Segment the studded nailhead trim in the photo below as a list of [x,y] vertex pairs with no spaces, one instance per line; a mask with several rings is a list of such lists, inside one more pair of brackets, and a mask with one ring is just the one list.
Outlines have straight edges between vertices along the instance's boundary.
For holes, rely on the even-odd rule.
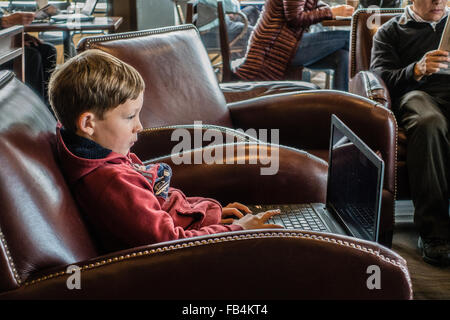
[[5,237],[3,233],[0,228],[0,243],[3,247],[3,249],[6,255],[8,264],[13,274],[15,279],[19,285],[20,285],[22,281],[21,280],[18,273],[13,260],[6,241]]
[[[361,14],[367,14],[368,12],[377,13],[379,12],[370,11],[372,10],[370,9],[360,9],[358,10],[357,10],[352,19],[351,26],[351,43],[350,48],[351,62],[350,77],[353,77],[355,75],[356,67],[356,39],[358,20]],[[402,9],[383,9],[379,11],[382,14],[393,14],[397,13],[401,14],[402,13]]]
[[95,42],[103,42],[117,40],[125,39],[129,39],[139,37],[152,35],[161,34],[174,31],[194,29],[194,30],[198,31],[194,25],[188,24],[184,24],[186,25],[182,25],[170,27],[165,27],[161,28],[130,32],[114,34],[103,36],[97,36],[86,38],[86,49],[90,49]]
[[[234,241],[239,241],[252,239],[269,238],[277,238],[281,237],[288,238],[300,238],[332,243],[336,245],[352,248],[378,257],[383,261],[391,264],[401,269],[408,280],[410,287],[412,287],[411,281],[409,277],[409,273],[405,265],[401,262],[395,259],[390,258],[380,254],[380,252],[349,241],[334,238],[327,236],[297,232],[265,232],[267,233],[246,234],[225,236],[204,240],[195,240],[180,244],[165,246],[158,248],[140,251],[114,257],[87,264],[80,267],[80,271],[85,271],[105,265],[111,264],[138,257],[147,256],[160,253],[187,248],[197,247],[199,246]],[[61,272],[53,273],[27,282],[23,285],[27,286],[39,283],[47,280],[65,275],[66,271],[59,271]]]

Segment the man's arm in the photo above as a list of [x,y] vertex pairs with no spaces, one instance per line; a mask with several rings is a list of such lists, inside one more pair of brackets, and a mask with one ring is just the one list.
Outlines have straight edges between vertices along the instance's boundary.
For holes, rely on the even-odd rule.
[[420,60],[411,63],[405,67],[401,67],[403,63],[400,58],[396,46],[396,39],[390,38],[388,30],[383,28],[378,30],[374,37],[371,58],[371,64],[370,69],[379,75],[390,89],[401,87],[412,86],[417,85],[420,80],[425,76],[438,72],[442,68],[447,68],[447,64],[450,60],[448,56],[448,52],[440,50],[427,51]]
[[417,83],[414,77],[414,68],[415,62],[410,64],[405,67],[402,67],[402,62],[397,52],[396,43],[395,39],[390,38],[388,34],[388,29],[382,28],[374,35],[373,44],[371,55],[371,62],[370,69],[380,76],[386,84],[390,90],[397,87],[403,87],[413,85]]
[[0,24],[1,28],[6,28],[11,27],[17,25],[24,25],[24,26],[28,25],[34,20],[34,16],[35,14],[31,12],[17,12],[6,16],[2,16],[0,19]]

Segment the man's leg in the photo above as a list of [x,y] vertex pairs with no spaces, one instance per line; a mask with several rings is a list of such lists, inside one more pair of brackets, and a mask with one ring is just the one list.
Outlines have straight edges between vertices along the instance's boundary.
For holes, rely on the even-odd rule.
[[415,208],[414,221],[422,239],[429,239],[450,240],[450,225],[448,191],[449,175],[449,118],[444,106],[425,92],[419,91],[412,91],[402,97],[400,102],[398,114],[400,123],[406,130],[408,140],[407,151],[407,165],[411,192]]
[[321,60],[308,66],[308,68],[313,69],[330,69],[334,70],[333,83],[333,89],[338,90],[348,91],[348,64],[349,50],[339,49]]
[[334,69],[334,82],[333,80],[334,89],[347,91],[348,85],[348,56],[350,33],[347,31],[337,30],[335,31],[325,31],[309,33],[304,33],[301,42],[291,63],[291,65],[298,66],[304,66],[312,68],[310,69],[325,68]]

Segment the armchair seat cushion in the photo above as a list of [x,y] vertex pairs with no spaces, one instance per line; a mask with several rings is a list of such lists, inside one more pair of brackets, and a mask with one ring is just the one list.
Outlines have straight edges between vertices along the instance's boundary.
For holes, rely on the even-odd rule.
[[228,103],[274,94],[291,92],[320,89],[318,86],[312,83],[301,81],[261,81],[259,82],[234,82],[222,83],[219,85],[225,97],[227,103]]

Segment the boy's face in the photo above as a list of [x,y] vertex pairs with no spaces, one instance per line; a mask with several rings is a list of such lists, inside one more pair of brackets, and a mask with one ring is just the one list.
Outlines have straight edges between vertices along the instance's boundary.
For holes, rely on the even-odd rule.
[[122,155],[127,155],[131,147],[137,140],[137,134],[142,130],[142,126],[140,122],[139,116],[143,103],[143,93],[141,93],[136,100],[129,100],[115,108],[104,113],[103,119],[96,119],[93,129],[93,133],[88,137],[102,146]]

